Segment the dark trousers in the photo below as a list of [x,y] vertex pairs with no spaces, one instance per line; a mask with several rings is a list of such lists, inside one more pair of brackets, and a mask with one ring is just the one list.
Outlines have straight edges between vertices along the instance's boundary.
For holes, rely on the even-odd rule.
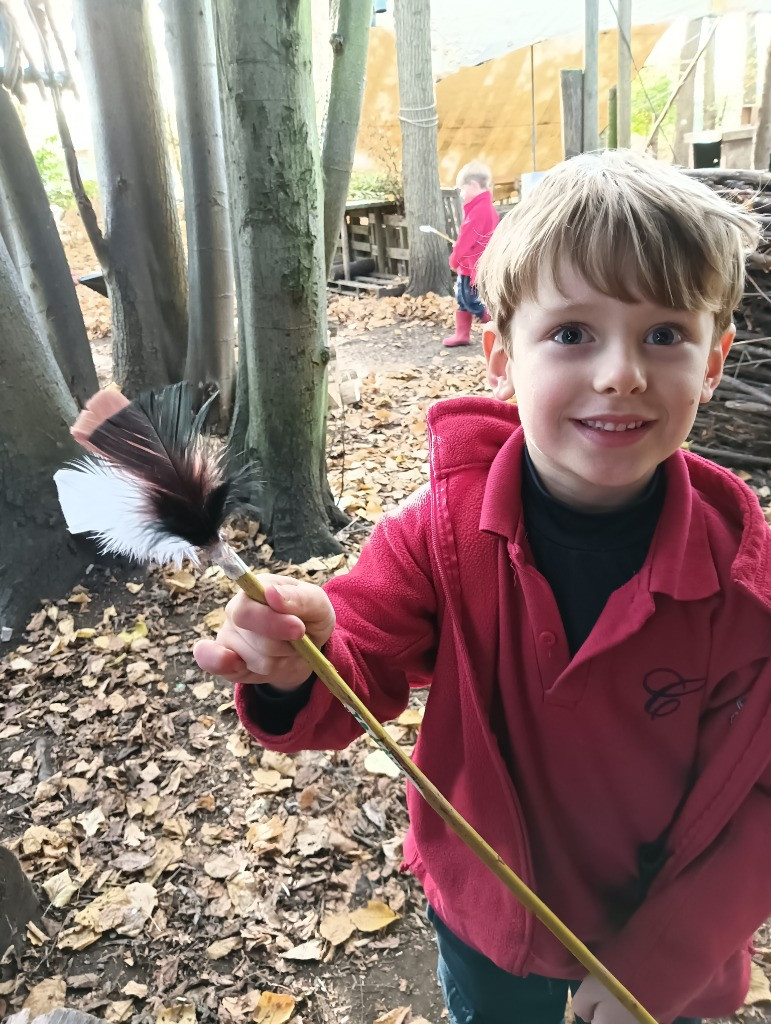
[[[536,975],[517,977],[503,970],[487,958],[464,944],[440,919],[430,904],[427,909],[427,917],[435,928],[438,950],[438,977],[449,1016],[450,1024],[560,1024],[564,1019],[568,990],[575,992],[580,984],[578,980],[549,978]],[[691,1018],[678,1018],[673,1024],[702,1024],[699,1020]]]
[[485,312],[485,307],[479,297],[476,287],[472,286],[470,276],[466,275],[458,274],[456,281],[455,295],[460,309],[469,313],[477,317],[482,317]]

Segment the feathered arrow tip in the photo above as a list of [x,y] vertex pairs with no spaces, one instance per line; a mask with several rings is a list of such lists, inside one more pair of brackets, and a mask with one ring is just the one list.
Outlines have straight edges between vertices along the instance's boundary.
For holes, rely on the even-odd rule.
[[117,391],[101,391],[91,398],[71,429],[72,435],[91,455],[58,471],[54,477],[69,532],[93,534],[101,551],[133,557],[138,560],[180,564],[186,558],[198,563],[198,549],[211,549],[219,543],[221,527],[228,516],[249,503],[236,492],[247,473],[232,471],[233,459],[226,447],[218,456],[204,442],[201,432],[211,399],[194,415],[191,386],[183,382],[155,391],[147,391],[131,402]]

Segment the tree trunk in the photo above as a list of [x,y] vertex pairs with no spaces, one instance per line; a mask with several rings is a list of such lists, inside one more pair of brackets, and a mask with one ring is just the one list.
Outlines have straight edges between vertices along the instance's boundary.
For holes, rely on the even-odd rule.
[[41,332],[52,350],[69,390],[81,406],[99,387],[85,326],[67,261],[43,184],[21,122],[8,92],[0,87],[0,138],[4,139],[0,152],[0,189],[4,193],[8,235],[12,242],[8,247],[30,301]]
[[340,0],[336,27],[330,41],[334,55],[328,108],[324,126],[322,162],[324,183],[324,228],[326,273],[329,277],[335,249],[345,208],[359,126],[364,89],[371,14],[371,6],[359,0]]
[[754,146],[754,168],[760,170],[771,170],[771,44],[767,51],[766,58],[763,89]]
[[431,62],[430,17],[430,0],[395,0],[395,21],[400,107],[405,208],[409,236],[410,278],[407,294],[422,295],[431,292],[444,296],[451,292],[451,277],[448,261],[447,245],[437,235],[420,232],[420,224],[429,224],[444,230],[445,219],[439,180],[437,146],[437,120]]
[[[677,164],[688,166],[689,147],[684,140],[684,135],[693,131],[694,97],[695,73],[692,72],[682,85],[676,99],[675,136],[673,146],[674,160]],[[686,70],[698,51],[700,39],[702,18],[688,21],[685,40],[680,55],[680,76]]]
[[156,67],[149,25],[147,0],[73,0],[73,14],[78,50],[91,106],[94,143],[100,192],[105,212],[107,257],[104,271],[112,304],[113,370],[116,380],[129,396],[146,386],[160,386],[183,379],[187,333],[187,303],[184,255],[159,104]]
[[234,238],[236,242],[237,290],[239,313],[239,377],[239,400],[233,441],[257,460],[263,485],[256,499],[263,526],[279,558],[300,561],[312,555],[339,551],[325,508],[326,487],[324,466],[327,345],[325,269],[321,215],[320,163],[312,85],[309,0],[217,0],[216,17]]
[[4,245],[0,244],[0,410],[0,521],[3,525],[0,535],[0,627],[20,628],[41,597],[57,595],[72,583],[88,558],[66,531],[56,495],[52,474],[79,451],[68,430],[78,410],[48,346],[40,335],[19,278]]
[[173,75],[185,201],[189,294],[189,327],[185,377],[205,395],[216,389],[220,393],[208,421],[221,432],[227,431],[232,410],[235,374],[235,313],[234,277],[225,164],[211,6],[211,0],[199,0],[191,6],[190,0],[163,0],[167,47]]

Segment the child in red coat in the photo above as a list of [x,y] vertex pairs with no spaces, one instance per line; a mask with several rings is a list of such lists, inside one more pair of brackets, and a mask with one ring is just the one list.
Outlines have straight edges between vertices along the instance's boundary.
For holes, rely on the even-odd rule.
[[[264,577],[268,607],[237,595],[216,641],[200,640],[195,652],[199,666],[237,683],[235,705],[247,729],[266,747],[282,751],[342,748],[362,731],[354,718],[313,676],[288,641],[307,633],[381,722],[396,718],[407,704],[410,686],[431,685],[413,759],[426,776],[661,1024],[687,1024],[732,1014],[747,994],[750,972],[749,938],[771,911],[771,532],[755,495],[736,475],[682,448],[699,408],[717,388],[735,331],[731,316],[743,293],[746,251],[756,244],[757,226],[749,215],[676,169],[625,151],[578,156],[551,170],[496,231],[479,267],[479,284],[494,319],[484,327],[483,345],[493,397],[462,397],[441,401],[427,413],[429,480],[409,500],[378,523],[353,570],[321,588],[282,576]],[[423,884],[438,942],[438,972],[452,1024],[561,1024],[569,988],[576,1018],[594,1024],[633,1024],[633,1018],[487,870],[410,786],[404,862]]]
[[449,258],[450,266],[457,271],[456,294],[459,308],[456,314],[456,328],[454,334],[442,343],[447,347],[469,345],[472,319],[475,315],[484,323],[488,323],[490,317],[478,295],[475,284],[477,264],[500,218],[492,204],[492,181],[490,169],[479,161],[473,161],[462,167],[455,182],[463,205],[464,215],[460,231]]

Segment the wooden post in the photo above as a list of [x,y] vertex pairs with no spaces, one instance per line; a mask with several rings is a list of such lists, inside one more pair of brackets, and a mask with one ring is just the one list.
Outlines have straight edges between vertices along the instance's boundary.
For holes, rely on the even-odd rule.
[[383,212],[380,210],[374,211],[374,218],[376,249],[376,265],[379,273],[387,273],[387,258],[386,235]]
[[534,173],[537,170],[536,145],[536,123],[535,100],[534,54],[534,45],[530,44],[530,75],[531,97],[531,136],[532,158],[532,169]]
[[562,119],[562,135],[564,158],[568,159],[577,155],[583,151],[583,72],[579,69],[560,69]]
[[618,52],[617,75],[617,145],[621,148],[629,148],[631,144],[631,40],[632,36],[631,21],[631,6],[632,0],[619,0],[618,7]]
[[612,86],[609,91],[608,104],[608,118],[607,141],[606,145],[608,149],[614,149],[618,148],[618,103],[617,101],[618,91],[616,86]]
[[350,247],[346,217],[344,214],[341,224],[341,244],[343,268],[343,280],[350,280]]
[[592,151],[599,148],[598,102],[599,60],[599,0],[585,0],[584,70],[583,93],[583,151]]

